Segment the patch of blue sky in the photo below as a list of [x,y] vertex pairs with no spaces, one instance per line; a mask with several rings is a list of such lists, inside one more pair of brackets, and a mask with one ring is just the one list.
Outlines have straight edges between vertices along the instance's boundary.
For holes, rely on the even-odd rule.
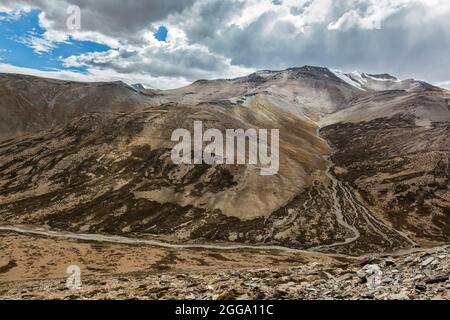
[[154,33],[154,37],[159,41],[165,42],[167,39],[168,33],[168,29],[164,26],[159,26],[156,32]]
[[78,41],[70,38],[67,42],[61,43],[51,43],[52,48],[38,53],[32,48],[27,40],[31,37],[41,38],[45,31],[39,24],[38,16],[40,12],[38,9],[22,14],[18,17],[9,17],[4,13],[0,15],[0,56],[1,62],[16,66],[36,69],[41,70],[66,70],[82,72],[86,71],[86,67],[65,67],[61,59],[74,55],[78,55],[91,52],[103,52],[111,49],[109,46],[91,41]]

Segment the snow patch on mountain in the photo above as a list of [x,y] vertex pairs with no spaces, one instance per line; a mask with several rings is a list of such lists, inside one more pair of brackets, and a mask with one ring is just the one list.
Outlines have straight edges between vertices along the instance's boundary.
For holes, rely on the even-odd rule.
[[368,82],[367,81],[365,77],[367,75],[363,73],[361,73],[358,71],[354,71],[350,73],[349,72],[348,77],[349,77],[354,81],[355,81],[361,85],[363,85]]
[[136,83],[138,84],[132,84],[131,87],[137,90],[153,89],[151,88],[153,87],[147,86],[141,83]]
[[365,91],[366,91],[362,86],[363,81],[359,82],[354,80],[356,79],[355,78],[359,80],[359,79],[364,80],[360,74],[355,72],[349,75],[341,71],[337,70],[331,70],[333,69],[329,70],[336,76],[345,82],[354,87],[360,90]]

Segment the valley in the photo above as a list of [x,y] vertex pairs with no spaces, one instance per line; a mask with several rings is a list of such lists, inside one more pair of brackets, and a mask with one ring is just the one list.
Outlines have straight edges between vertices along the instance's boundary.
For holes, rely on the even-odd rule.
[[[263,71],[236,79],[200,80],[186,87],[167,91],[128,86],[123,83],[77,83],[15,75],[1,75],[0,90],[7,99],[0,104],[0,112],[5,115],[0,121],[0,236],[1,255],[0,290],[6,297],[18,297],[13,282],[21,280],[24,287],[30,286],[26,296],[38,298],[40,290],[35,281],[43,279],[55,298],[69,298],[73,293],[59,290],[68,264],[80,265],[83,273],[91,280],[105,276],[104,287],[120,278],[132,283],[135,276],[153,283],[157,277],[170,279],[167,283],[176,283],[175,274],[191,274],[199,280],[206,271],[222,281],[225,273],[235,269],[235,277],[246,277],[258,268],[303,282],[295,268],[306,268],[311,274],[311,282],[342,278],[347,273],[355,275],[362,259],[378,257],[383,265],[394,259],[410,273],[414,266],[401,259],[421,259],[421,254],[444,256],[433,268],[445,276],[449,269],[446,253],[450,239],[450,112],[448,91],[414,80],[400,80],[389,75],[345,74],[319,67],[304,66],[280,71]],[[261,164],[174,164],[171,159],[172,133],[179,128],[195,137],[195,123],[201,121],[204,130],[215,129],[223,133],[228,129],[279,129],[279,170],[275,175],[260,175]],[[147,297],[224,297],[180,290],[177,294],[149,293]],[[98,295],[89,290],[76,297],[107,297],[106,290]],[[309,297],[308,290],[298,288],[303,294],[288,294],[292,298]],[[437,296],[446,280],[430,289]],[[387,286],[387,295],[398,294],[395,286]],[[142,296],[138,291],[123,292],[123,296]],[[332,290],[331,298],[337,298],[343,293],[336,288]],[[230,297],[257,295],[237,292]],[[355,291],[360,284],[350,277]],[[276,297],[272,291],[263,298]],[[31,106],[36,112],[29,116]]]

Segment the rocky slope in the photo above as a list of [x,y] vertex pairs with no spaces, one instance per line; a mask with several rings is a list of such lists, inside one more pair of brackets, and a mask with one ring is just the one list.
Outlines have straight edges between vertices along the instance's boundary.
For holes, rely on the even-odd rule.
[[22,75],[6,74],[0,74],[0,140],[36,132],[58,126],[66,125],[72,119],[91,112],[110,112],[139,110],[149,106],[151,102],[147,96],[121,82],[105,83],[87,83],[64,81]]
[[69,290],[66,286],[66,279],[58,279],[0,283],[0,296],[6,299],[188,299],[212,299],[223,300],[246,299],[371,299],[381,300],[438,299],[450,300],[450,246],[397,256],[374,257],[365,257],[355,261],[319,261],[306,262],[298,266],[237,269],[202,272],[155,273],[151,272],[97,276],[83,276],[81,290]]
[[[204,119],[205,126],[243,128],[268,125],[250,109],[231,108],[209,105],[205,107],[164,107],[143,112],[122,114],[92,114],[73,121],[68,127],[41,133],[31,137],[6,142],[0,145],[1,175],[0,221],[4,224],[38,224],[60,229],[80,232],[149,235],[158,236],[171,241],[228,241],[281,244],[306,247],[345,239],[347,231],[336,222],[332,210],[331,186],[320,175],[325,169],[326,144],[316,136],[313,124],[275,112],[273,117],[281,131],[281,160],[279,173],[274,176],[261,176],[257,166],[195,165],[174,166],[170,158],[170,133],[177,127],[192,128],[192,119]],[[308,204],[308,216],[299,215],[303,210],[303,201],[313,197],[309,192],[321,192],[323,197]],[[310,225],[320,225],[313,230]]]
[[333,149],[332,159],[336,166],[332,172],[335,176],[356,191],[369,210],[380,219],[389,222],[396,230],[408,233],[417,241],[425,245],[448,242],[450,235],[450,142],[449,138],[450,120],[450,95],[446,91],[439,89],[428,89],[424,91],[407,92],[403,91],[387,91],[379,92],[352,101],[348,108],[327,117],[323,120],[324,126],[320,132],[329,142]]

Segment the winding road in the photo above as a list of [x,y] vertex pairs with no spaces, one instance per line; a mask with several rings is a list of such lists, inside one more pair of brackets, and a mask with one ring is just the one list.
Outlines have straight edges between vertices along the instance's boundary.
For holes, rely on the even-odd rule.
[[[387,225],[373,216],[368,209],[359,202],[350,188],[336,178],[332,173],[332,169],[334,166],[330,156],[327,155],[323,157],[326,162],[327,166],[325,174],[332,183],[334,210],[337,221],[341,226],[350,231],[353,236],[347,238],[343,241],[327,245],[317,246],[309,249],[312,250],[317,250],[346,245],[357,241],[361,236],[361,234],[354,224],[357,218],[361,216],[364,220],[369,228],[371,229],[388,243],[392,244],[393,242],[392,234],[394,234],[408,242],[413,246],[417,246],[417,244],[404,234],[399,231],[392,228]],[[330,146],[327,140],[321,136],[320,131],[323,128],[322,123],[319,123],[317,130],[317,136],[326,142]],[[342,204],[347,203],[352,210],[351,214],[344,214],[344,210]],[[346,217],[347,216],[354,215],[353,224],[348,223]]]
[[279,251],[295,253],[305,253],[309,251],[280,246],[235,245],[203,244],[177,244],[154,240],[131,238],[120,236],[96,234],[76,233],[61,231],[49,230],[41,227],[19,226],[4,225],[0,227],[0,231],[7,231],[30,235],[36,235],[54,238],[91,241],[100,242],[104,242],[120,244],[143,245],[147,245],[172,249],[197,249],[222,250],[227,251],[243,249]]
[[[358,229],[353,225],[351,225],[345,221],[345,219],[339,196],[339,192],[345,196],[343,197],[347,197],[347,193],[344,186],[339,180],[335,178],[331,172],[331,170],[334,166],[334,163],[331,161],[329,156],[324,156],[324,160],[325,160],[327,164],[326,175],[332,183],[334,212],[336,216],[337,222],[343,227],[351,232],[354,235],[348,238],[343,241],[327,245],[318,246],[310,249],[315,250],[319,250],[324,248],[328,248],[345,245],[352,243],[360,238],[360,233]],[[351,199],[347,199],[347,200],[351,202]]]

